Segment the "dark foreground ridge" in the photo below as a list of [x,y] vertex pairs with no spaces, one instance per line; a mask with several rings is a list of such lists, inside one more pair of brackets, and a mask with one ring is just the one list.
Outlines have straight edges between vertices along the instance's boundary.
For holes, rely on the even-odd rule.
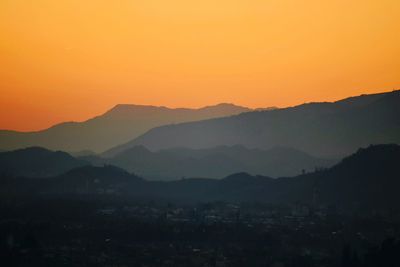
[[359,150],[354,154],[344,159],[332,168],[315,170],[295,177],[275,179],[263,176],[253,176],[246,173],[237,173],[220,180],[203,178],[193,179],[183,179],[169,182],[147,181],[116,167],[107,165],[103,167],[85,166],[77,168],[55,177],[38,179],[8,177],[3,174],[1,191],[5,194],[23,194],[27,193],[38,196],[67,194],[73,196],[91,195],[96,196],[106,194],[124,197],[146,198],[194,203],[212,201],[245,202],[257,202],[277,204],[288,203],[293,203],[334,205],[348,209],[372,209],[387,210],[400,208],[400,195],[398,191],[400,184],[400,167],[398,163],[400,156],[400,145],[373,145]]
[[233,174],[220,180],[210,179],[183,179],[178,181],[164,182],[147,181],[122,169],[112,166],[81,166],[54,177],[17,177],[4,174],[0,177],[0,266],[116,266],[219,267],[223,266],[236,267],[246,266],[255,267],[371,267],[382,266],[397,267],[400,263],[400,201],[398,192],[400,173],[400,145],[375,145],[359,150],[330,169],[321,169],[294,177],[277,179],[240,173]]
[[28,177],[49,177],[62,174],[74,168],[80,167],[89,164],[87,162],[77,159],[66,153],[61,151],[52,151],[39,147],[31,147],[29,148],[6,152],[0,152],[0,174],[5,175]]

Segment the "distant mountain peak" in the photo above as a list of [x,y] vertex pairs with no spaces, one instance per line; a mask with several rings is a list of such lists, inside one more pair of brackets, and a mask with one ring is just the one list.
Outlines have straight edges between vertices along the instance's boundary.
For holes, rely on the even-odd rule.
[[386,93],[360,96],[329,103],[305,104],[290,108],[284,108],[271,111],[267,109],[251,109],[230,103],[221,103],[196,109],[160,107],[148,105],[126,104],[119,104],[103,114],[82,122],[61,123],[42,131],[30,132],[0,131],[0,150],[10,150],[32,146],[41,146],[52,150],[75,151],[90,150],[96,153],[107,151],[108,155],[113,155],[133,145],[144,145],[151,150],[175,147],[205,148],[226,145],[242,144],[247,147],[267,149],[276,146],[288,146],[316,155],[324,156],[348,154],[356,148],[371,143],[399,142],[399,112],[400,90]]
[[44,130],[34,132],[0,131],[0,150],[10,150],[32,146],[39,146],[53,150],[61,150],[71,152],[89,150],[98,153],[127,142],[145,133],[153,128],[161,126],[186,122],[191,122],[235,115],[252,110],[232,104],[222,103],[217,105],[199,108],[173,108],[162,106],[143,105],[133,104],[117,104],[109,110],[102,114],[84,121],[78,122],[63,122]]
[[110,114],[123,113],[132,112],[140,110],[146,111],[155,110],[165,110],[170,108],[159,106],[146,105],[128,104],[118,104],[116,105],[105,113],[104,115]]
[[[216,118],[187,123],[173,124],[155,128],[117,148],[120,150],[135,145],[143,145],[152,150],[168,149],[174,147],[186,147],[198,149],[223,145],[241,144],[250,148],[257,148],[268,149],[275,146],[284,146],[307,152],[309,154],[321,157],[336,157],[349,154],[357,148],[373,143],[399,143],[399,110],[400,96],[398,91],[348,98],[340,101],[325,103],[310,103],[297,106],[270,111],[262,111],[242,112],[238,114],[225,115],[224,118]],[[117,151],[113,149],[109,151]]]
[[123,112],[139,110],[191,110],[195,111],[197,110],[218,109],[237,109],[248,110],[250,111],[251,109],[246,107],[237,105],[232,103],[219,103],[214,105],[210,105],[198,108],[186,108],[184,107],[172,108],[164,106],[147,105],[133,104],[117,104],[112,108],[106,112],[106,114],[108,113]]
[[205,106],[199,109],[215,108],[227,107],[230,108],[242,108],[249,109],[246,107],[237,105],[233,103],[223,102],[221,103],[217,103],[219,104]]

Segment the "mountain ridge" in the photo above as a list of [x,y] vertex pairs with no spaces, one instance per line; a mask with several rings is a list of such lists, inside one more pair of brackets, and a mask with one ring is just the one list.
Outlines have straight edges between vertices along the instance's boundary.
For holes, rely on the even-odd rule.
[[161,125],[189,121],[200,120],[210,118],[227,116],[249,111],[252,109],[231,104],[224,104],[195,109],[173,108],[139,105],[122,104],[115,106],[101,115],[89,119],[81,122],[64,122],[60,123],[41,131],[23,132],[8,130],[0,130],[0,149],[5,150],[10,150],[33,146],[39,146],[54,150],[61,150],[71,152],[77,152],[85,150],[90,150],[96,152],[100,152],[124,142],[128,141],[133,137],[138,136],[152,128]]
[[166,125],[154,128],[127,143],[113,148],[105,152],[104,155],[114,155],[123,150],[136,145],[143,145],[151,150],[157,150],[175,147],[185,147],[199,149],[224,145],[232,145],[239,144],[251,148],[269,149],[273,146],[291,147],[318,156],[343,156],[349,154],[357,148],[371,144],[388,143],[400,143],[400,90],[391,92],[347,98],[333,102],[323,103],[308,103],[293,107],[267,111],[258,111],[248,112],[228,117],[217,118],[195,122],[190,122],[171,125]]
[[165,201],[196,202],[224,201],[236,203],[249,202],[265,203],[281,205],[305,205],[316,208],[333,206],[349,212],[400,211],[400,196],[397,191],[400,186],[400,167],[398,163],[400,156],[400,146],[395,144],[373,145],[360,149],[330,168],[290,177],[283,177],[274,179],[267,176],[253,175],[241,172],[230,175],[220,179],[195,178],[172,181],[147,181],[135,175],[115,167],[106,165],[101,167],[89,166],[78,167],[66,173],[54,177],[39,179],[32,179],[0,177],[0,191],[6,194],[50,194],[54,196],[66,194],[70,196],[95,195],[113,194],[120,197],[130,197]]
[[52,151],[39,147],[30,147],[28,148],[20,149],[12,151],[0,152],[0,172],[4,175],[32,177],[49,177],[63,173],[71,169],[89,164],[88,162],[75,158],[68,154],[62,151]]
[[267,175],[272,177],[289,176],[295,175],[305,171],[309,171],[318,168],[331,166],[337,160],[314,157],[302,151],[284,147],[275,147],[265,150],[254,148],[250,149],[240,145],[228,146],[219,146],[211,148],[201,149],[192,149],[183,147],[167,149],[156,151],[151,151],[144,146],[139,145],[122,151],[111,157],[100,158],[95,156],[81,157],[93,164],[112,164],[137,173],[152,180],[174,180],[184,177],[200,177],[217,178],[237,172],[244,171],[254,174]]

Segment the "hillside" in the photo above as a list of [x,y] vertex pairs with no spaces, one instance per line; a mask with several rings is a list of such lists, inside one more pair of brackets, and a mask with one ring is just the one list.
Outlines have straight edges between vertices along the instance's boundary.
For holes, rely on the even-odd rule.
[[28,148],[7,152],[0,152],[0,173],[5,175],[31,177],[46,177],[55,176],[66,172],[74,168],[89,164],[85,161],[79,160],[64,152],[58,151],[54,152],[40,147],[32,147]]
[[250,111],[250,109],[230,104],[222,104],[196,109],[157,107],[153,106],[133,105],[117,105],[102,115],[96,117],[83,122],[67,122],[58,124],[46,130],[34,132],[20,132],[4,130],[0,130],[0,150],[10,150],[34,146],[38,146],[53,150],[61,150],[71,152],[77,152],[87,150],[95,152],[101,152],[112,147],[128,141],[140,135],[153,128],[161,125],[200,120],[218,117],[228,116]]
[[168,125],[152,129],[145,134],[123,145],[118,146],[106,152],[105,155],[114,155],[133,146],[142,145],[151,150],[157,150],[178,147],[185,147],[197,149],[207,148],[224,145],[229,146],[240,144],[249,148],[269,149],[277,146],[288,147],[303,151],[312,155],[333,157],[348,155],[360,147],[364,147],[370,144],[391,143],[400,143],[400,90],[392,92],[354,97],[331,103],[310,103],[288,108],[274,110],[249,112],[229,117],[172,125]]
[[398,163],[400,156],[400,146],[387,144],[370,146],[359,150],[331,168],[293,177],[275,179],[264,176],[253,176],[246,173],[237,173],[219,180],[215,179],[184,179],[170,182],[146,181],[134,175],[112,166],[95,167],[89,166],[74,169],[62,175],[45,179],[32,179],[16,178],[8,179],[4,177],[0,179],[2,191],[7,193],[14,192],[21,194],[47,194],[60,195],[64,194],[75,195],[100,195],[108,194],[113,196],[167,201],[196,202],[222,201],[237,202],[258,202],[276,204],[300,204],[314,206],[333,206],[350,211],[372,210],[385,211],[400,211],[400,196],[397,191],[400,186],[400,167]]
[[243,146],[237,145],[235,146],[221,146],[213,148],[203,149],[175,148],[167,149],[153,152],[142,146],[136,146],[120,153],[110,158],[101,158],[93,156],[82,157],[82,159],[92,162],[95,165],[101,165],[105,163],[114,165],[138,174],[149,180],[175,180],[185,177],[198,177],[217,178],[224,177],[233,173],[242,172],[253,174],[265,175],[273,177],[290,176],[298,175],[303,171],[313,171],[315,168],[330,167],[337,161],[330,159],[317,158],[300,151],[288,148],[278,147],[266,150],[256,149],[249,149]]
[[379,210],[400,210],[400,198],[398,192],[400,185],[400,168],[398,164],[400,157],[400,145],[377,145],[358,150],[355,154],[344,159],[332,168],[294,177],[273,179],[263,176],[254,176],[244,173],[240,173],[229,176],[221,180],[188,179],[156,186],[154,190],[164,197],[189,199],[193,201],[232,201],[236,202],[249,201],[283,204],[299,203],[311,205],[337,206],[343,209],[362,210],[374,209]]

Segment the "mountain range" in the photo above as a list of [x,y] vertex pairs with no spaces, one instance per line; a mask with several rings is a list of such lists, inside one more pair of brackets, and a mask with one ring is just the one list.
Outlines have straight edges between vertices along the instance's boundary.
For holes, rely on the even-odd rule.
[[400,143],[400,90],[391,92],[351,97],[335,102],[309,103],[287,108],[258,109],[254,110],[230,104],[221,104],[198,109],[172,108],[135,105],[118,105],[102,115],[83,122],[68,122],[59,124],[43,131],[31,132],[21,132],[0,130],[0,151],[37,146],[53,150],[62,150],[78,155],[85,155],[99,153],[104,157],[112,157],[136,146],[143,146],[154,152],[165,149],[172,149],[178,147],[190,149],[211,149],[216,147],[240,145],[250,149],[268,150],[278,147],[294,149],[321,158],[340,158],[349,154],[356,149],[370,144],[391,143]]
[[96,156],[88,156],[79,158],[96,165],[111,164],[144,177],[149,180],[175,180],[185,177],[197,177],[218,178],[239,172],[246,172],[252,174],[267,175],[272,177],[291,176],[300,174],[301,172],[312,171],[316,168],[330,167],[338,161],[333,159],[317,158],[301,151],[289,148],[279,147],[275,147],[267,150],[255,149],[250,149],[240,145],[233,146],[222,146],[205,149],[173,148],[153,152],[142,146],[138,146],[125,150],[118,154],[110,158],[103,158]]
[[111,158],[103,158],[96,155],[76,156],[60,151],[51,151],[44,148],[34,147],[5,152],[0,152],[0,174],[28,177],[49,177],[61,174],[80,166],[91,165],[96,166],[113,165],[146,178],[148,180],[178,180],[182,178],[204,177],[217,179],[238,172],[247,172],[251,174],[267,175],[272,177],[291,176],[297,175],[303,172],[309,172],[319,168],[331,167],[338,160],[317,158],[300,151],[287,148],[276,148],[268,150],[250,149],[237,145],[231,147],[223,146],[210,149],[202,149],[198,150],[183,148],[170,149],[153,152],[141,146],[134,147]]
[[386,145],[375,145],[360,149],[355,153],[347,157],[331,168],[300,175],[294,177],[273,179],[265,176],[253,176],[246,173],[237,173],[221,179],[184,179],[170,182],[146,181],[121,169],[111,166],[96,167],[92,166],[79,167],[54,177],[38,179],[2,176],[0,180],[2,194],[59,195],[67,194],[71,196],[76,195],[113,195],[140,198],[195,202],[220,201],[243,202],[258,202],[276,204],[294,204],[299,203],[313,205],[331,205],[352,211],[369,210],[400,210],[400,196],[398,192],[400,185],[400,167],[398,163],[400,156],[400,145],[388,144]]
[[60,151],[50,151],[46,149],[38,147],[32,147],[28,148],[12,151],[0,152],[0,174],[5,175],[29,177],[49,177],[59,175],[77,167],[88,165],[88,162],[77,159],[67,153]]
[[291,177],[274,179],[266,176],[253,176],[246,173],[237,173],[219,180],[203,179],[188,179],[166,183],[156,182],[148,191],[142,188],[135,194],[149,194],[168,199],[183,199],[193,201],[218,201],[241,202],[260,202],[274,204],[292,204],[299,203],[313,205],[337,206],[345,209],[360,210],[377,209],[388,210],[393,209],[400,210],[400,198],[398,192],[400,184],[400,168],[398,164],[400,157],[400,145],[375,145],[360,149],[331,168]]
[[70,152],[91,151],[98,153],[120,144],[128,141],[144,133],[152,128],[163,125],[184,122],[201,120],[218,117],[228,116],[250,111],[251,109],[231,104],[222,103],[214,106],[209,106],[197,109],[179,108],[175,109],[164,107],[124,104],[117,105],[113,108],[102,115],[96,117],[83,122],[67,122],[58,124],[45,130],[33,132],[21,132],[6,130],[0,130],[0,150],[12,150],[34,146],[38,146],[53,150],[61,150]]
[[141,145],[153,151],[178,147],[184,147],[196,149],[212,148],[218,146],[231,146],[239,144],[249,148],[270,149],[274,147],[288,147],[306,152],[312,155],[328,157],[342,157],[351,153],[358,148],[371,144],[390,143],[400,143],[400,90],[390,92],[352,97],[335,102],[309,103],[293,107],[249,112],[244,113],[233,116],[157,127],[150,130],[144,134],[122,145],[117,146],[107,151],[103,155],[112,156],[135,146]]

